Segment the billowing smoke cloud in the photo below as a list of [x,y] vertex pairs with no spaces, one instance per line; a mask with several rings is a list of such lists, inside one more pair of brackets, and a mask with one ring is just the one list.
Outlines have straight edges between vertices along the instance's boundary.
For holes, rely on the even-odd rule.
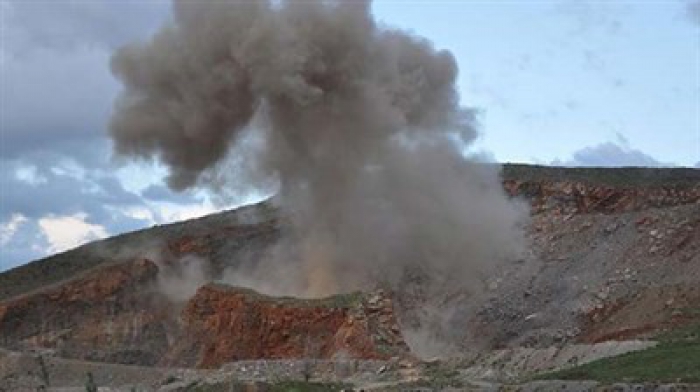
[[498,262],[516,255],[522,244],[517,227],[522,210],[504,196],[495,167],[465,157],[463,151],[476,137],[473,113],[460,106],[455,86],[458,69],[451,53],[435,49],[427,40],[379,25],[372,18],[369,4],[361,1],[233,1],[197,2],[175,1],[173,23],[163,27],[149,42],[125,46],[113,56],[113,71],[125,86],[110,127],[117,154],[149,159],[155,156],[170,168],[168,183],[174,190],[206,185],[221,189],[221,179],[232,178],[225,186],[235,189],[242,185],[226,168],[245,168],[246,185],[266,186],[272,180],[278,184],[276,201],[292,227],[292,235],[272,251],[269,260],[258,260],[248,272],[238,271],[239,280],[255,281],[273,291],[309,295],[319,295],[388,283],[397,288],[405,279],[429,279],[433,287],[476,287]]

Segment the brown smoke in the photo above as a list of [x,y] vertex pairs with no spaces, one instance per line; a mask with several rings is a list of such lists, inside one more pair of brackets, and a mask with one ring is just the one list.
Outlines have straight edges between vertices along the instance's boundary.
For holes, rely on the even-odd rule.
[[[163,27],[149,42],[130,45],[119,50],[112,59],[113,71],[125,86],[109,128],[118,154],[158,159],[169,167],[168,183],[174,190],[203,185],[221,188],[221,179],[230,179],[227,186],[235,189],[242,174],[226,172],[229,167],[245,168],[246,185],[279,184],[277,200],[302,244],[294,248],[283,242],[269,260],[261,260],[252,275],[269,285],[308,295],[370,287],[382,281],[396,287],[409,276],[428,276],[434,287],[476,287],[497,263],[518,253],[522,243],[517,226],[522,210],[503,195],[496,168],[464,156],[463,150],[477,137],[472,112],[460,106],[455,86],[458,69],[451,52],[435,49],[427,40],[377,24],[371,15],[369,3],[361,1],[231,1],[207,2],[175,1],[173,22]],[[252,151],[239,148],[250,135],[261,141]]]

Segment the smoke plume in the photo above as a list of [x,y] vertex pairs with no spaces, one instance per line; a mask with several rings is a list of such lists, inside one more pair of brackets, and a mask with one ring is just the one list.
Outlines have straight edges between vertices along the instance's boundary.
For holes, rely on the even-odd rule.
[[168,185],[177,190],[193,187],[236,188],[277,183],[276,201],[295,233],[279,243],[267,259],[257,261],[255,267],[239,273],[238,278],[292,294],[313,296],[371,287],[380,283],[398,287],[408,279],[428,279],[433,288],[477,287],[499,262],[516,255],[522,243],[517,227],[522,211],[502,191],[496,167],[465,156],[465,150],[476,136],[473,112],[460,106],[455,84],[458,68],[451,52],[435,49],[428,40],[378,24],[371,15],[370,4],[362,1],[259,1],[173,2],[173,20],[149,40],[121,48],[112,59],[113,72],[125,85],[109,128],[117,154],[148,159],[156,158],[169,167]]

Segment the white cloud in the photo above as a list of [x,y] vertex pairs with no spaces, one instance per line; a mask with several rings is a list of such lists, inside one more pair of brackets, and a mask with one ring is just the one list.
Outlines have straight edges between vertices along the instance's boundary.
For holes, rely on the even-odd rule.
[[146,207],[142,206],[134,206],[130,207],[127,207],[120,210],[121,213],[131,218],[132,218],[148,222],[152,224],[156,223],[156,219],[154,214],[152,210]]
[[160,223],[167,223],[191,219],[200,217],[219,211],[218,209],[208,203],[182,205],[170,203],[159,203],[153,206],[158,213]]
[[27,183],[28,184],[36,186],[47,182],[47,178],[39,173],[37,167],[33,165],[23,167],[19,167],[15,172],[15,177],[19,180]]
[[65,176],[73,178],[77,180],[81,180],[85,179],[88,170],[75,160],[67,157],[62,157],[57,164],[49,169],[54,175]]
[[6,245],[13,237],[22,224],[26,222],[27,218],[20,214],[16,213],[12,215],[8,221],[4,222],[0,225],[0,245]]
[[127,161],[122,158],[117,157],[120,166],[113,173],[119,180],[126,190],[136,193],[140,193],[145,189],[152,185],[157,185],[162,184],[161,179],[167,176],[167,169],[154,162],[137,162]]
[[58,216],[52,215],[39,219],[38,223],[49,244],[48,253],[54,253],[64,251],[73,248],[90,241],[107,237],[109,235],[104,227],[99,225],[86,222],[87,215],[83,213],[79,213],[71,216]]
[[616,134],[616,142],[605,142],[592,146],[588,146],[574,152],[569,160],[563,160],[557,159],[552,162],[553,165],[568,166],[609,167],[623,167],[627,166],[642,167],[655,167],[674,166],[674,164],[666,162],[662,162],[640,150],[633,148],[625,137],[620,134]]

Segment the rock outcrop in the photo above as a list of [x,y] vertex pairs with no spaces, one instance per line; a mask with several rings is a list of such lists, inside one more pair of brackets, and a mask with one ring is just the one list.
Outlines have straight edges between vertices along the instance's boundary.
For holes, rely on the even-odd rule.
[[0,303],[0,344],[4,347],[21,351],[38,351],[62,357],[112,363],[214,368],[228,362],[247,359],[293,359],[308,358],[321,359],[344,358],[380,359],[408,354],[408,349],[401,336],[390,298],[382,292],[344,294],[321,299],[276,298],[259,294],[251,290],[212,283],[202,286],[190,300],[183,304],[174,303],[159,291],[158,280],[159,266],[149,260],[142,259],[98,269],[70,282]]
[[506,191],[509,195],[523,197],[530,202],[533,214],[552,212],[562,214],[573,214],[602,213],[609,214],[643,210],[649,208],[656,208],[700,203],[700,183],[693,186],[665,186],[639,187],[600,185],[583,182],[565,181],[539,181],[505,180],[503,184]]
[[4,347],[19,350],[40,350],[64,357],[107,362],[152,365],[156,364],[167,349],[168,326],[174,323],[170,316],[172,311],[167,302],[153,291],[158,268],[152,261],[142,259],[98,269],[67,283],[0,303],[0,341]]
[[180,365],[194,365],[198,367],[217,367],[224,363],[233,361],[264,358],[275,359],[320,358],[324,359],[343,358],[383,359],[408,353],[408,349],[401,336],[393,310],[392,300],[382,292],[342,294],[320,299],[279,298],[262,295],[251,290],[216,284],[209,284],[200,288],[182,312],[185,339],[176,344],[169,354],[172,363]]
[[[222,271],[254,263],[284,234],[285,221],[268,202],[194,220],[157,227],[97,242],[0,274],[0,346],[19,351],[43,351],[59,357],[127,364],[217,367],[226,362],[251,359],[350,358],[383,359],[408,353],[394,315],[394,302],[388,293],[357,293],[315,300],[269,297],[248,290],[205,282],[222,275]],[[532,216],[527,232],[531,245],[531,253],[501,269],[487,284],[483,299],[467,299],[458,332],[464,334],[464,347],[547,347],[572,342],[591,343],[634,338],[645,339],[662,331],[698,321],[700,262],[700,171],[691,169],[619,170],[511,167],[503,182],[505,192],[530,204]],[[162,279],[186,257],[205,263],[203,278],[181,298],[172,298],[162,286]],[[394,299],[400,313],[408,306],[420,307],[420,301],[406,296]],[[156,249],[162,255],[158,263],[141,257]]]

